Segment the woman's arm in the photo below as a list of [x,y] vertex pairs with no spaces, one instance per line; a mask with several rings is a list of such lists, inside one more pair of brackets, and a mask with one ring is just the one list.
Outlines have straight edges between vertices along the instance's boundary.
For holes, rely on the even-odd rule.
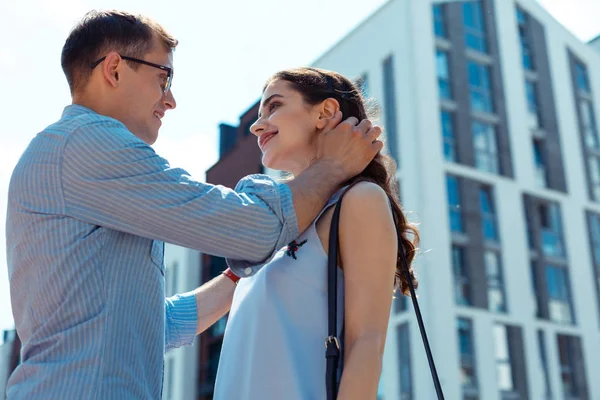
[[353,399],[375,399],[381,371],[383,353],[392,299],[397,250],[397,236],[388,199],[382,188],[370,182],[362,182],[348,190],[340,214],[340,251],[345,283],[345,313],[344,368],[338,398],[342,400]]

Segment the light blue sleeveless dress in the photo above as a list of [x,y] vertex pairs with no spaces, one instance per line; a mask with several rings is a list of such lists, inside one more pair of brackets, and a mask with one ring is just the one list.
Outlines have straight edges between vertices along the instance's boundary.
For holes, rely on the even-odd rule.
[[[333,196],[314,222],[292,245],[282,249],[253,276],[241,279],[236,289],[224,336],[215,386],[214,400],[301,400],[326,399],[325,382],[326,361],[325,356],[325,340],[328,335],[327,318],[328,314],[327,293],[327,256],[316,230],[316,222],[325,210],[335,204],[345,189],[341,189]],[[342,327],[344,298],[344,286],[342,270],[338,268],[338,338]]]

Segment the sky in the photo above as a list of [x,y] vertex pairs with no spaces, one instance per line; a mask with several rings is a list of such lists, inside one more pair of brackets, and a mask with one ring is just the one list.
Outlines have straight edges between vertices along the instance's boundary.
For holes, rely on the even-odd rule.
[[[218,160],[218,123],[225,122],[235,124],[239,116],[259,98],[264,80],[280,69],[310,64],[383,4],[385,0],[304,0],[295,2],[278,0],[226,0],[203,2],[178,0],[1,0],[0,7],[0,65],[0,109],[3,114],[0,130],[0,330],[14,327],[10,304],[4,229],[7,191],[11,172],[32,137],[46,126],[59,119],[64,107],[70,103],[68,87],[60,66],[60,52],[70,29],[79,18],[91,9],[118,9],[147,15],[157,20],[181,42],[174,55],[175,75],[172,89],[178,105],[164,117],[159,139],[153,148],[175,166],[182,167],[198,180],[205,180],[205,171]],[[600,34],[600,0],[538,0],[554,17],[581,40],[586,41]]]

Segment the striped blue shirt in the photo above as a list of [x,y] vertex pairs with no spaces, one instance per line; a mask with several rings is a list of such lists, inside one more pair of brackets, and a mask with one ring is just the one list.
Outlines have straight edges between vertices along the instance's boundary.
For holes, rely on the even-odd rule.
[[290,188],[259,174],[244,178],[234,190],[195,181],[183,170],[171,166],[117,120],[100,115],[82,106],[73,105],[66,107],[61,119],[33,139],[16,166],[10,182],[6,234],[11,300],[17,331],[22,341],[22,363],[10,377],[7,393],[9,399],[51,398],[56,399],[160,399],[162,387],[163,355],[165,350],[192,343],[195,337],[197,312],[194,294],[188,293],[165,299],[163,253],[166,242],[229,258],[230,266],[241,276],[252,275],[274,252],[299,235]]

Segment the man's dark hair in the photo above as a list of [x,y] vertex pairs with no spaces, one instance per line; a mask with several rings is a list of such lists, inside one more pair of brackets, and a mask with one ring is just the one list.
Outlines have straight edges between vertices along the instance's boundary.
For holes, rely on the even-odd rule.
[[[143,58],[152,48],[155,38],[162,44],[167,51],[172,51],[179,42],[172,36],[158,23],[147,17],[114,10],[108,11],[93,10],[87,13],[71,31],[62,49],[61,64],[69,85],[72,94],[85,87],[92,73],[91,64],[111,51],[115,51],[126,56],[137,58]],[[128,62],[132,68],[138,68],[139,64]]]

